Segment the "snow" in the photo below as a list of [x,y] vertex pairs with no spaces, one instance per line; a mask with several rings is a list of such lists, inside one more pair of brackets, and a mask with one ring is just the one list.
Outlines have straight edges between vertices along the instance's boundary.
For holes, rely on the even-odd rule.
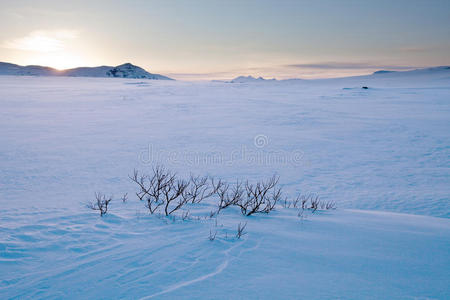
[[[108,78],[0,76],[0,298],[105,298],[163,298],[266,299],[281,298],[410,299],[449,299],[450,257],[450,164],[450,75],[444,68],[413,73],[399,72],[343,79],[278,81],[258,83],[182,82]],[[230,181],[241,179],[260,180],[277,172],[286,194],[318,193],[323,200],[337,202],[338,210],[305,214],[304,218],[298,217],[298,209],[279,207],[271,214],[243,217],[236,208],[225,209],[216,219],[207,217],[215,200],[190,206],[191,220],[151,216],[134,195],[136,189],[127,177],[135,168],[145,171],[160,162],[185,177],[191,172],[199,175],[208,174]],[[107,215],[102,218],[85,206],[96,191],[114,195],[114,201]],[[234,237],[238,224],[246,222],[246,233],[240,241]],[[117,199],[127,191],[130,199],[124,204]],[[208,241],[210,230],[218,233],[215,241]]]
[[[7,236],[8,240],[2,242],[0,296],[4,298],[62,298],[77,299],[81,298],[186,299],[198,298],[231,299],[251,298],[256,299],[290,298],[401,299],[413,298],[444,299],[448,298],[450,228],[448,219],[375,212],[343,210],[309,216],[302,222],[293,209],[280,209],[272,215],[244,218],[236,211],[229,210],[223,215],[219,215],[217,229],[213,220],[169,221],[130,212],[128,216],[108,215],[102,218],[92,215],[89,211],[71,214],[64,210],[42,210],[30,212],[10,211],[2,215],[2,236]],[[235,227],[244,220],[248,222],[246,235],[240,240],[234,237]],[[219,231],[215,241],[209,241],[208,237],[210,229]],[[113,210],[122,212],[128,204],[117,203]]]

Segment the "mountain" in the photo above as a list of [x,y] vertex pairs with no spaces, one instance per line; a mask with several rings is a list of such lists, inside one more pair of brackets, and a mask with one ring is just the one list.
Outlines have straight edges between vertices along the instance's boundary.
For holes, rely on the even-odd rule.
[[111,77],[106,74],[106,73],[115,67],[107,66],[100,66],[98,67],[82,67],[64,70],[64,75],[62,76],[79,77]]
[[162,75],[156,74],[152,74],[137,66],[133,65],[129,63],[126,63],[115,67],[108,71],[107,70],[107,75],[110,77],[134,78],[144,78],[158,80],[173,80],[170,78]]
[[385,74],[397,72],[397,71],[381,70],[377,71],[376,71],[371,75],[376,75]]
[[433,67],[403,71],[394,71],[380,70],[373,73],[372,75],[377,75],[402,76],[406,76],[427,75],[433,75],[448,74],[450,71],[450,66],[439,66],[437,67]]
[[252,76],[240,76],[231,80],[230,83],[246,83],[261,82],[272,81],[276,81],[276,79],[265,79],[262,77],[260,77],[256,78]]
[[23,76],[27,75],[32,76],[58,76],[60,72],[60,71],[57,70],[49,67],[37,66],[33,65],[25,66],[20,66],[15,64],[0,62],[0,75],[23,75]]
[[[311,79],[306,81],[329,82],[352,81],[357,82],[363,80],[394,80],[398,82],[400,80],[413,80],[434,81],[438,83],[450,80],[450,66],[440,66],[436,67],[433,67],[403,71],[380,70],[368,75],[362,75],[346,77],[333,78]],[[261,77],[256,78],[252,76],[239,76],[227,82],[232,83],[256,83],[269,82],[292,83],[304,82],[304,80],[296,78],[279,80],[273,79],[265,79]]]
[[77,68],[63,70],[59,70],[43,66],[36,66],[32,65],[28,66],[24,66],[8,63],[0,62],[0,75],[32,76],[57,76],[80,77],[110,77],[131,78],[135,78],[159,80],[174,80],[170,78],[159,74],[152,74],[141,68],[130,63],[127,63],[117,66],[81,67]]
[[431,67],[419,69],[410,70],[406,71],[386,71],[384,70],[375,72],[371,75],[358,77],[364,80],[364,78],[369,79],[386,81],[387,80],[392,82],[399,81],[409,82],[411,84],[414,82],[433,82],[437,84],[448,83],[450,79],[450,66],[440,66],[436,67]]
[[441,66],[439,67],[433,67],[404,71],[377,71],[369,75],[363,75],[357,76],[315,80],[317,83],[340,86],[346,89],[349,88],[353,88],[357,87],[359,89],[364,86],[371,88],[379,86],[402,87],[412,87],[418,85],[425,86],[423,85],[432,86],[448,86],[450,83],[450,66]]

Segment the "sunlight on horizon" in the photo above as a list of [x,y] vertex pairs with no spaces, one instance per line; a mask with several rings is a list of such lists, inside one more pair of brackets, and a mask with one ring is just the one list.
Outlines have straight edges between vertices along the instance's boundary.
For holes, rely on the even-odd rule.
[[87,66],[87,61],[81,57],[71,53],[67,52],[62,52],[60,53],[52,53],[44,54],[30,55],[28,59],[24,60],[27,62],[26,65],[38,65],[45,66],[61,70],[80,67]]
[[[23,0],[3,5],[0,10],[0,25],[7,30],[0,31],[0,53],[1,61],[22,65],[40,65],[60,69],[81,67],[114,66],[129,62],[151,72],[189,80],[229,79],[243,75],[261,76],[265,78],[324,78],[350,76],[373,73],[378,70],[403,70],[446,65],[450,65],[449,51],[450,45],[442,36],[448,36],[449,21],[447,13],[450,4],[442,0],[440,5],[429,5],[415,0],[413,5],[361,2],[350,5],[344,5],[328,0],[310,2],[306,6],[300,1],[263,1],[256,5],[250,1],[237,2],[235,6],[220,2],[198,2],[194,5],[188,1],[178,1],[175,9],[164,1],[137,1],[138,5],[132,5],[119,1],[107,11],[110,2],[98,0],[93,3],[80,1],[70,2],[50,0],[36,8],[31,0]],[[342,15],[346,15],[346,20],[342,20]]]
[[82,44],[78,39],[79,32],[77,30],[61,29],[56,30],[35,30],[30,32],[25,36],[7,40],[3,43],[3,47],[7,49],[15,50],[15,63],[27,65],[40,65],[54,68],[59,70],[84,66],[88,64],[88,60],[79,53],[81,51],[76,51]]

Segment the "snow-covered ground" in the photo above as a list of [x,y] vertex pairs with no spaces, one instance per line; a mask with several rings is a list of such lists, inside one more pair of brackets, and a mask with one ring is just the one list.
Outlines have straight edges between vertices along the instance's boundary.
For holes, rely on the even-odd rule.
[[[445,299],[450,296],[450,73],[444,68],[407,74],[393,73],[342,79],[307,81],[298,80],[243,83],[154,81],[124,79],[0,76],[0,298],[140,298],[144,297],[230,299],[248,298]],[[287,194],[318,193],[322,199],[336,202],[339,209],[298,217],[296,209],[280,207],[270,215],[243,217],[236,208],[228,209],[216,219],[205,218],[212,207],[207,203],[191,206],[191,213],[202,218],[185,221],[150,216],[134,195],[136,189],[127,177],[134,169],[147,170],[159,162],[181,174],[207,174],[227,180],[242,179],[259,180],[277,173]],[[107,216],[101,218],[84,206],[97,190],[118,197],[128,192],[129,202],[114,201]],[[234,236],[238,222],[248,222],[245,236],[239,241]],[[218,232],[216,241],[208,241],[210,230]]]

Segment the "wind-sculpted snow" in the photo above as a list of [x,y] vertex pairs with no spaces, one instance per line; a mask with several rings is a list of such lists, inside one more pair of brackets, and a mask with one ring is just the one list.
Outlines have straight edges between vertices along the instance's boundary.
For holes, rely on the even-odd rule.
[[[450,193],[448,181],[450,177],[450,82],[443,71],[438,75],[401,78],[398,74],[380,74],[367,77],[330,80],[249,83],[187,82],[92,78],[0,76],[0,299],[200,299],[448,299],[450,270]],[[206,174],[232,182],[238,179],[255,181],[269,178],[277,172],[286,195],[316,193],[325,201],[337,202],[337,210],[299,215],[298,209],[280,207],[268,214],[244,217],[236,206],[223,209],[216,219],[208,216],[217,206],[217,198],[182,208],[190,211],[191,219],[181,220],[181,210],[174,218],[151,215],[135,195],[136,187],[128,177],[136,169],[145,172],[157,164],[163,164],[183,177]],[[114,197],[104,217],[85,206],[94,199],[94,192]],[[248,222],[241,240],[235,237],[238,224]],[[210,231],[218,233],[214,241],[209,241]],[[128,200],[124,203],[119,199],[128,192]]]
[[[446,219],[396,214],[338,210],[330,213],[308,214],[306,219],[300,220],[295,209],[280,209],[273,214],[246,218],[231,209],[218,217],[216,226],[214,219],[175,221],[148,215],[131,203],[119,203],[114,207],[119,214],[112,213],[101,218],[89,211],[78,213],[61,209],[4,210],[0,218],[0,298],[41,299],[73,299],[88,298],[117,299],[121,298],[142,299],[234,299],[313,298],[378,299],[383,298],[396,299],[417,298],[446,299],[450,294],[448,286],[450,239],[450,221]],[[234,237],[236,223],[245,219],[248,223],[247,233],[240,241]],[[218,231],[216,240],[210,242],[207,237],[210,229]]]

